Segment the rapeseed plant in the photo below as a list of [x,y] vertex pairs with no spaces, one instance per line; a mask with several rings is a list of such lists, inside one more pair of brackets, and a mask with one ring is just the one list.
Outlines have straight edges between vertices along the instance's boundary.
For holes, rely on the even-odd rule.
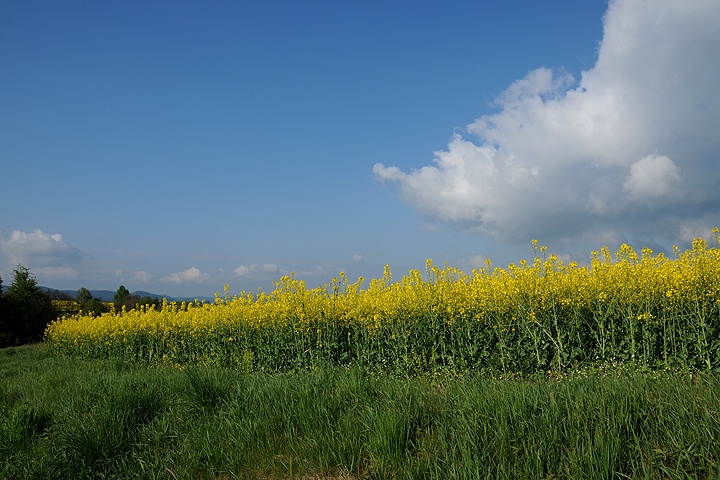
[[511,373],[558,372],[591,364],[633,363],[653,368],[717,369],[720,356],[720,237],[714,229],[712,246],[698,238],[685,253],[674,248],[674,259],[646,248],[639,253],[626,244],[613,254],[605,247],[591,253],[590,265],[567,264],[533,241],[533,259],[498,269],[489,262],[469,274],[448,265],[438,266],[428,259],[424,273],[414,269],[395,282],[389,266],[385,266],[382,278],[351,282],[343,272],[324,285],[312,289],[292,274],[279,278],[271,292],[246,293],[231,296],[227,284],[214,302],[164,303],[158,308],[150,306],[98,316],[79,314],[61,318],[48,327],[45,340],[58,352],[85,357],[109,358],[181,366],[204,364],[263,371],[280,371],[315,368],[322,365],[355,365],[367,370],[404,375],[442,371],[461,374],[477,369]]

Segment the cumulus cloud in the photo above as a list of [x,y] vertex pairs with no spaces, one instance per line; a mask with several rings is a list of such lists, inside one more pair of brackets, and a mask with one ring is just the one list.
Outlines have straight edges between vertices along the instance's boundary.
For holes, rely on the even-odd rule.
[[630,174],[623,185],[625,189],[631,196],[642,199],[650,199],[652,200],[669,196],[676,186],[680,181],[679,169],[670,158],[665,156],[649,155],[632,164],[630,170]]
[[715,184],[720,174],[720,97],[717,92],[720,64],[716,58],[720,47],[720,3],[715,0],[653,0],[610,0],[603,22],[604,31],[595,65],[577,80],[565,72],[540,67],[508,87],[496,100],[497,113],[482,116],[452,138],[446,149],[434,153],[434,163],[408,172],[377,163],[372,170],[379,181],[397,184],[403,200],[413,206],[429,220],[442,222],[466,230],[481,232],[504,241],[527,242],[530,238],[553,239],[624,238],[625,233],[639,238],[659,234],[677,239],[689,228],[697,229],[697,222],[720,222],[720,191]]
[[203,273],[196,267],[192,267],[180,272],[174,273],[164,278],[164,280],[174,283],[202,283],[210,278],[209,274]]
[[[57,268],[82,262],[83,256],[78,248],[64,241],[61,234],[48,234],[39,229],[32,232],[23,232],[15,229],[9,235],[0,232],[0,250],[9,264],[14,265],[21,264],[29,268],[47,268],[49,272],[53,272],[52,268]],[[56,273],[64,271],[67,275],[71,269],[57,269]]]

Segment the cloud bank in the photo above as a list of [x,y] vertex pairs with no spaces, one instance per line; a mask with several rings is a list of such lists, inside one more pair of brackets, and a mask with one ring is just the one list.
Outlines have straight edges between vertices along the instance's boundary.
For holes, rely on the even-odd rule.
[[377,180],[398,184],[402,199],[430,220],[491,235],[499,240],[525,243],[531,238],[558,240],[648,238],[679,239],[689,231],[705,230],[720,221],[720,137],[720,96],[717,91],[720,74],[720,3],[716,0],[611,0],[603,20],[604,31],[596,64],[577,81],[566,73],[540,67],[508,87],[496,100],[498,112],[483,116],[467,126],[463,135],[455,135],[445,150],[436,152],[433,164],[408,172],[378,163],[372,168]]
[[14,230],[10,234],[0,233],[0,252],[4,258],[5,263],[13,268],[20,264],[48,277],[59,278],[77,278],[78,272],[69,265],[75,265],[83,262],[83,254],[78,248],[64,241],[61,234],[48,234],[41,230],[35,230],[31,233]]

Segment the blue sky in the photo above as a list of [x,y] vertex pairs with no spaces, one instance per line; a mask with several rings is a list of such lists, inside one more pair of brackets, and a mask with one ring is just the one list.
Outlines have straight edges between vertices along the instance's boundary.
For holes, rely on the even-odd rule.
[[7,286],[18,262],[32,270],[41,285],[62,289],[115,289],[119,286],[173,296],[211,295],[228,284],[232,292],[272,289],[272,281],[291,271],[314,287],[345,271],[351,279],[380,277],[386,263],[398,277],[413,268],[423,269],[428,257],[469,271],[489,258],[500,267],[530,256],[533,237],[567,259],[586,261],[591,250],[624,242],[665,251],[704,235],[719,224],[720,97],[716,92],[720,69],[720,3],[715,1],[565,0],[422,2],[269,1],[265,2],[34,2],[7,0],[0,7],[0,275]]

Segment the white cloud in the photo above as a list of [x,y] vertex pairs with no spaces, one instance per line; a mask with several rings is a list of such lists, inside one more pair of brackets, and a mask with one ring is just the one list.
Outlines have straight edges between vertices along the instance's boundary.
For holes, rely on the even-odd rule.
[[625,189],[634,197],[642,199],[656,199],[668,196],[680,181],[680,176],[678,168],[671,159],[665,156],[649,155],[632,164],[630,170],[630,174],[623,185]]
[[271,263],[266,263],[262,264],[239,265],[234,271],[235,275],[241,277],[250,276],[258,274],[275,274],[280,271],[279,267],[275,264]]
[[234,271],[234,273],[238,276],[249,276],[250,274],[250,266],[243,265],[239,265]]
[[164,278],[164,280],[174,283],[185,283],[189,282],[194,283],[202,283],[210,278],[209,274],[203,273],[196,267],[192,267],[180,272],[174,273]]
[[680,225],[702,218],[704,222],[720,222],[720,190],[715,186],[720,174],[720,135],[720,97],[717,93],[720,70],[720,2],[713,0],[611,0],[604,18],[604,32],[596,64],[576,81],[569,74],[540,67],[508,87],[497,99],[498,112],[482,116],[466,128],[466,135],[455,135],[446,149],[435,153],[433,164],[408,172],[378,163],[372,169],[378,181],[397,183],[403,199],[431,221],[439,221],[466,230],[482,232],[502,240],[526,243],[532,238],[557,239],[621,238],[623,231],[635,236],[680,236]]
[[277,265],[270,263],[266,263],[262,265],[261,264],[260,270],[264,273],[276,273],[279,271],[279,267]]
[[152,276],[146,272],[144,271],[135,271],[137,272],[133,272],[133,278],[136,282],[143,283],[147,283],[151,281],[152,280]]
[[487,259],[484,255],[478,254],[473,256],[465,261],[470,265],[472,269],[480,269],[486,267],[486,263]]
[[29,233],[15,230],[8,235],[0,232],[0,250],[9,264],[14,265],[21,264],[26,267],[31,268],[60,267],[69,264],[76,264],[82,262],[83,256],[78,248],[64,241],[61,234],[48,234],[39,229]]
[[354,263],[362,263],[363,261],[363,255],[359,254],[354,254],[352,258]]
[[695,238],[702,238],[709,242],[712,237],[712,228],[705,225],[700,225],[696,223],[691,225],[689,224],[683,224],[680,228],[680,240],[684,242],[688,243],[692,242]]

